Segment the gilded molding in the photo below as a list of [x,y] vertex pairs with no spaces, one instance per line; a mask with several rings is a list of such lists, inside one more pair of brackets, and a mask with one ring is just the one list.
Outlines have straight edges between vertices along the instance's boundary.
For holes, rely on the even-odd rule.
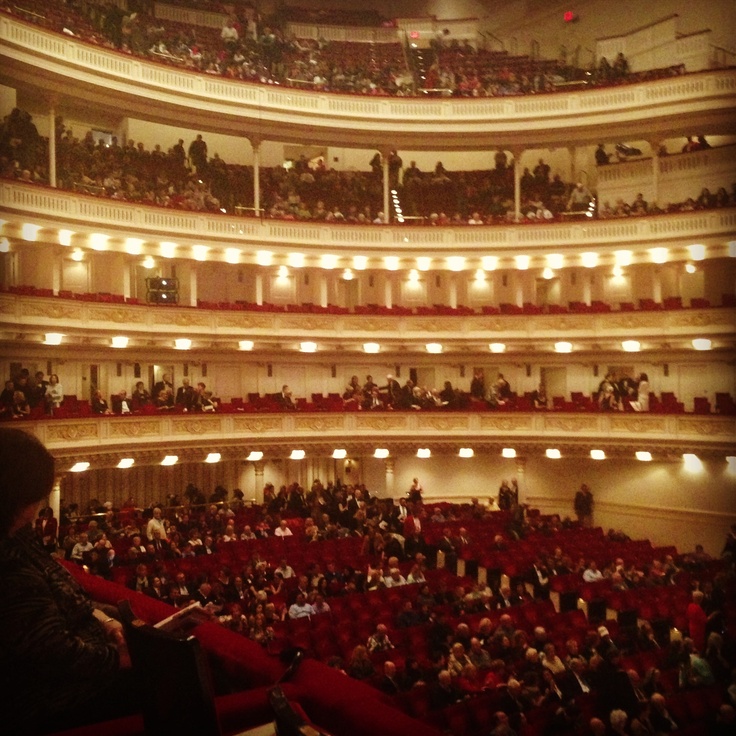
[[204,327],[209,325],[208,315],[204,314],[197,314],[192,312],[182,313],[181,312],[172,314],[167,310],[162,312],[162,318],[161,322],[168,324],[172,323],[178,326],[200,326]]
[[172,432],[177,435],[186,434],[194,434],[198,435],[210,433],[215,433],[221,431],[221,420],[217,417],[211,418],[188,418],[183,420],[175,419],[172,422]]
[[698,327],[704,327],[712,325],[727,325],[732,328],[736,320],[736,315],[732,309],[724,309],[716,311],[699,311],[691,314],[686,312],[677,313],[677,317],[673,322],[673,326]]
[[489,415],[484,415],[480,417],[481,429],[487,429],[501,431],[508,431],[531,430],[533,427],[533,421],[532,416],[516,415],[517,416],[508,415],[493,414]]
[[703,416],[693,416],[689,417],[678,417],[678,429],[683,432],[693,434],[709,436],[723,435],[733,439],[736,437],[736,420],[725,420],[721,418],[710,418]]
[[297,416],[295,419],[295,429],[299,431],[324,432],[328,430],[338,430],[344,428],[344,419],[340,416]]
[[110,437],[134,437],[155,436],[160,434],[160,423],[151,421],[118,421],[110,423],[109,433]]
[[461,429],[467,429],[468,425],[468,417],[460,415],[445,416],[429,415],[418,415],[419,425],[419,429],[433,429],[441,431],[447,431]]
[[143,323],[145,320],[145,312],[141,310],[117,308],[91,307],[88,311],[88,319],[91,320],[106,322],[113,322],[121,324],[134,323]]
[[343,328],[345,332],[362,332],[377,332],[388,329],[388,319],[381,319],[374,317],[372,318],[363,318],[355,319],[345,318],[343,321]]
[[82,320],[84,316],[81,306],[73,303],[39,302],[34,302],[30,300],[23,300],[21,309],[23,316],[37,316],[53,319],[63,319]]
[[545,429],[552,429],[567,432],[580,432],[593,431],[598,429],[598,418],[593,416],[554,416],[544,415],[544,425]]
[[85,423],[57,425],[49,422],[46,433],[46,439],[51,442],[56,441],[74,441],[95,439],[99,437],[99,422],[83,422]]
[[407,417],[403,416],[390,415],[356,414],[358,429],[371,429],[379,431],[384,431],[405,429]]
[[662,328],[663,314],[661,311],[655,311],[646,314],[631,312],[617,313],[617,326],[620,328],[634,329],[639,328]]
[[281,417],[270,417],[262,416],[252,417],[248,417],[235,417],[233,421],[233,429],[237,432],[243,432],[253,434],[268,432],[280,431],[284,425]]
[[219,327],[231,327],[243,329],[264,329],[275,330],[275,322],[274,317],[255,314],[250,314],[246,312],[237,312],[233,313],[217,314],[216,319]]
[[610,427],[612,432],[641,433],[661,433],[666,431],[666,424],[664,415],[656,417],[646,417],[638,415],[621,416],[613,415],[610,419]]
[[335,320],[334,316],[318,316],[310,315],[308,316],[300,315],[300,317],[282,317],[280,321],[282,327],[286,329],[291,329],[317,331],[319,330],[326,331],[335,331]]

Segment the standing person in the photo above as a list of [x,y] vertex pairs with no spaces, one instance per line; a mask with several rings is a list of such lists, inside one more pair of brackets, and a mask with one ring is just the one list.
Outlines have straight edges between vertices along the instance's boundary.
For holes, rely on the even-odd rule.
[[197,175],[201,177],[207,168],[208,152],[207,145],[203,138],[202,134],[198,134],[195,140],[190,145],[188,151],[189,160],[196,170]]
[[583,483],[579,491],[576,493],[574,501],[574,508],[576,516],[583,527],[590,528],[593,524],[593,513],[594,499],[592,493],[587,485]]
[[94,605],[80,585],[42,546],[31,525],[54,484],[54,458],[36,438],[20,430],[0,427],[0,585],[3,591],[0,602],[0,686],[3,696],[0,700],[0,719],[4,733],[25,734],[61,730],[134,712],[136,705],[125,682],[125,668],[131,667],[121,623]]
[[412,503],[421,503],[422,501],[423,488],[418,478],[414,477],[409,490],[409,501]]

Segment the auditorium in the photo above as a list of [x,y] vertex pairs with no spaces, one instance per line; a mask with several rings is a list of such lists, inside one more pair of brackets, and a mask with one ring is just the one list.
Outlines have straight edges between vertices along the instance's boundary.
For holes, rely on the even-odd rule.
[[[19,428],[41,441],[56,461],[48,515],[59,521],[52,550],[93,599],[112,605],[123,599],[149,625],[170,616],[175,575],[183,571],[214,619],[194,631],[213,671],[219,733],[272,734],[275,705],[289,711],[279,733],[387,734],[596,734],[591,722],[623,709],[629,732],[655,733],[657,698],[640,708],[601,697],[553,700],[547,678],[565,690],[572,671],[563,655],[571,638],[607,663],[598,629],[610,630],[623,672],[660,670],[667,711],[686,733],[727,733],[736,629],[733,580],[736,468],[736,20],[732,2],[544,2],[540,0],[366,3],[112,0],[0,0],[0,367],[0,427]],[[710,632],[723,638],[723,671],[700,690],[665,654],[692,645],[691,594],[705,588]],[[498,634],[481,633],[484,618],[496,629],[508,599],[512,646],[519,631],[541,660],[503,653]],[[474,666],[471,637],[489,657],[477,670],[499,679],[492,688],[465,672],[458,642]],[[114,734],[144,733],[143,720],[136,715],[106,721]],[[267,637],[252,636],[258,604],[277,609]],[[242,577],[251,593],[229,600],[222,590],[229,575]],[[325,603],[329,615],[294,615],[303,576],[307,609]],[[284,702],[275,704],[272,687],[291,663]],[[365,677],[350,670],[361,644],[368,648]],[[167,594],[153,602],[143,564]],[[552,678],[550,643],[565,664]],[[237,628],[232,607],[242,604],[245,624]],[[656,649],[638,641],[649,626]],[[420,686],[405,687],[413,663]],[[82,533],[91,545],[76,556]],[[97,566],[103,547],[112,561]]]

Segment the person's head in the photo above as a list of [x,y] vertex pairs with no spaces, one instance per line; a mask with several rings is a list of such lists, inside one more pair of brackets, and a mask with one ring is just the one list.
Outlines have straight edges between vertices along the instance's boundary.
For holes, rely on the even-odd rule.
[[0,428],[0,537],[10,536],[27,523],[31,522],[37,517],[39,505],[48,495],[52,489],[54,478],[54,460],[52,456],[39,440],[24,431],[10,428]]

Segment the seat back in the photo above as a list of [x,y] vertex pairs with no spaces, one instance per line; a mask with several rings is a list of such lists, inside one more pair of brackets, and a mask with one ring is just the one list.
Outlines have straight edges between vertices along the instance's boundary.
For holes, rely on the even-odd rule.
[[148,625],[133,614],[128,600],[119,603],[125,629],[125,634],[136,678],[141,687],[142,706],[146,733],[195,733],[201,736],[220,736],[221,730],[216,710],[211,676],[205,654],[198,640],[192,636],[181,638],[170,632]]

